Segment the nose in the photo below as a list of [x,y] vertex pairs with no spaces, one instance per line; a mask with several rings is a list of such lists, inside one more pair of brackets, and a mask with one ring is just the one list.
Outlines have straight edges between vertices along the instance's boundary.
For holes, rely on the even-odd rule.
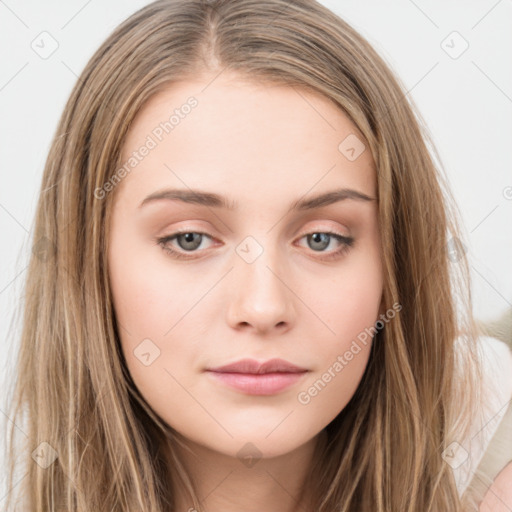
[[255,261],[249,263],[238,257],[232,277],[235,289],[230,302],[227,315],[228,324],[233,328],[238,330],[243,329],[260,334],[283,333],[290,329],[295,320],[295,297],[288,273],[283,270],[283,266],[277,264],[277,259],[270,250],[265,250]]

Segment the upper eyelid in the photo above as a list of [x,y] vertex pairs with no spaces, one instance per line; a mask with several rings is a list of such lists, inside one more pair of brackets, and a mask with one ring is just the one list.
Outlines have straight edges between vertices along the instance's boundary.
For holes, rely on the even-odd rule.
[[[213,239],[218,238],[207,231],[203,231],[199,229],[190,229],[186,228],[177,230],[167,235],[162,236],[161,238],[172,238],[177,236],[181,234],[192,233],[200,234],[205,235]],[[351,235],[345,235],[332,228],[322,228],[316,229],[304,230],[300,232],[299,237],[302,237],[310,234],[317,233],[321,233],[334,234],[344,238],[351,238]]]
[[[347,238],[351,237],[350,233],[346,234],[340,233],[341,230],[336,228],[324,225],[320,225],[320,227],[301,230],[299,236],[304,236],[308,234],[315,233],[332,233]],[[195,233],[204,234],[209,236],[213,238],[218,238],[212,234],[209,229],[204,230],[200,228],[195,228],[191,226],[186,226],[182,227],[178,227],[168,235],[163,237],[170,237],[178,234],[189,233]]]

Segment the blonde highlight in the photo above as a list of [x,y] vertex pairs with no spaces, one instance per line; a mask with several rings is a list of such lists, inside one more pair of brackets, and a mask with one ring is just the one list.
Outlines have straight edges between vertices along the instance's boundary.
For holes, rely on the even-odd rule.
[[[451,467],[441,457],[450,442],[467,438],[473,417],[481,410],[480,372],[476,351],[477,328],[472,316],[468,263],[463,252],[456,265],[449,263],[448,237],[463,238],[458,211],[434,155],[426,128],[404,87],[369,43],[344,21],[314,0],[211,0],[161,0],[144,7],[120,25],[97,50],[81,74],[59,122],[46,163],[34,227],[34,245],[45,240],[45,258],[33,250],[27,274],[23,326],[12,406],[10,440],[10,487],[14,489],[15,453],[21,453],[26,475],[17,488],[29,511],[141,510],[155,512],[174,509],[173,485],[184,488],[197,512],[203,510],[193,482],[173,446],[180,445],[180,436],[150,408],[135,386],[123,359],[110,289],[107,260],[110,214],[121,184],[103,199],[94,196],[121,164],[121,150],[128,131],[147,100],[173,83],[203,75],[214,77],[228,68],[249,80],[310,90],[327,98],[344,111],[365,137],[377,168],[380,230],[385,281],[383,307],[401,303],[402,309],[375,337],[368,366],[358,389],[344,410],[324,429],[310,473],[312,509],[320,512],[476,510],[476,499],[469,490],[460,500]],[[46,468],[35,464],[30,453],[44,441],[59,453],[54,463]],[[28,414],[26,441],[16,448],[14,435],[24,409]],[[170,461],[162,448],[170,445]],[[8,496],[8,504],[14,503],[14,491]],[[463,339],[461,351],[456,339]]]

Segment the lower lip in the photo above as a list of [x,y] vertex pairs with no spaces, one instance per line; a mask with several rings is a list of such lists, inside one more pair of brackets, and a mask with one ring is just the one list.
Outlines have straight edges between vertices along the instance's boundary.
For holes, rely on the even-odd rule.
[[244,374],[242,373],[233,373],[208,371],[208,373],[218,380],[231,387],[250,395],[273,395],[291,386],[301,379],[307,372],[289,373]]

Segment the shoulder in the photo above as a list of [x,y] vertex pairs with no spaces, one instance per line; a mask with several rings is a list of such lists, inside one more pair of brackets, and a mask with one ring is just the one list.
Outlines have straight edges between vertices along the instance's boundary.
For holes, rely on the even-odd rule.
[[487,491],[481,504],[480,505],[479,512],[509,512],[512,508],[512,460],[498,475],[491,486]]
[[[500,400],[497,404],[502,404],[502,409],[511,410],[512,390],[512,353],[507,345],[503,342],[491,337],[484,337],[485,350],[490,354],[488,370],[486,374],[493,385],[489,387],[494,389],[495,396],[499,396]],[[493,481],[485,493],[478,512],[509,512],[512,508],[512,444],[508,442],[496,447],[504,449],[508,452],[502,455],[509,461],[503,466],[503,458],[499,469],[494,471],[494,475],[489,475]],[[510,440],[510,431],[506,438]],[[496,472],[497,476],[493,478]]]
[[[492,482],[512,459],[512,439],[509,432],[512,425],[512,351],[505,342],[489,336],[479,336],[478,341],[478,355],[481,363],[482,377],[482,399],[479,412],[473,419],[473,425],[469,437],[460,444],[464,447],[463,453],[466,457],[459,456],[460,464],[454,470],[454,474],[460,494],[464,493],[468,487],[479,489],[477,494],[483,496],[488,489],[483,486],[483,481]],[[464,346],[462,339],[460,349]],[[512,469],[508,468],[509,475]]]

